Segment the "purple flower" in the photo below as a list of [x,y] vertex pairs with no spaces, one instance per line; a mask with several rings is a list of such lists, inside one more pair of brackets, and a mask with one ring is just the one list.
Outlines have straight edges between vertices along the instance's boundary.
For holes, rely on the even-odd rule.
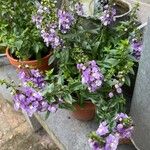
[[83,4],[82,4],[79,2],[75,4],[75,9],[76,13],[80,16],[83,16],[84,15]]
[[100,18],[101,21],[104,26],[106,26],[110,24],[115,21],[116,17],[115,19],[116,11],[117,10],[112,7],[108,5],[107,4],[104,8],[104,10],[101,17]]
[[109,98],[112,98],[114,96],[113,92],[111,92],[108,94]]
[[87,85],[88,89],[90,92],[94,92],[102,86],[103,80],[104,78],[101,72],[99,67],[97,65],[95,60],[91,60],[93,61],[90,61],[84,64],[77,64],[77,69],[81,71],[82,75],[81,78],[82,76],[82,84],[83,84]]
[[132,54],[138,61],[140,59],[142,51],[142,46],[143,46],[141,41],[140,41],[135,38],[133,39],[132,40],[131,46],[132,50]]
[[36,27],[39,29],[41,29],[43,17],[42,16],[37,14],[38,15],[32,16],[32,22],[35,23]]
[[40,104],[43,100],[44,101],[43,97],[41,93],[36,91],[36,90],[30,87],[24,87],[20,89],[19,89],[16,94],[15,94],[13,98],[14,102],[14,106],[16,110],[21,109],[24,111],[26,111],[29,116],[32,116],[36,111],[40,111],[41,109]]
[[47,102],[40,92],[35,90],[34,88],[28,87],[24,87],[19,89],[18,89],[17,93],[13,96],[14,106],[15,109],[18,110],[20,109],[26,112],[30,117],[36,112],[38,112],[49,111],[53,113],[57,111],[59,104],[63,102],[62,101],[60,102],[59,100],[58,104],[50,103]]
[[18,76],[19,78],[22,82],[24,86],[27,86],[28,83],[33,83],[35,87],[42,88],[45,86],[45,82],[43,74],[37,69],[30,69],[32,70],[28,69],[23,69],[19,71]]
[[120,94],[122,93],[122,87],[121,89],[122,85],[120,82],[119,84],[115,84],[115,88],[117,93]]
[[100,148],[100,146],[98,142],[91,139],[88,140],[88,141],[91,149],[94,150],[105,150],[102,148]]
[[72,15],[68,12],[61,10],[58,11],[59,25],[59,31],[60,29],[62,33],[66,33],[70,30],[71,26],[73,23],[74,19],[73,15]]
[[58,107],[58,104],[51,104],[53,105],[49,105],[48,110],[53,113],[57,111]]
[[122,121],[124,119],[128,118],[128,115],[123,113],[120,113],[116,115],[115,120],[118,121]]
[[103,122],[99,125],[99,127],[96,132],[97,135],[102,136],[107,134],[108,132],[109,134],[108,126],[106,122],[107,121]]
[[42,5],[38,2],[36,2],[36,6],[38,10],[37,9],[37,14],[43,15],[41,14],[45,12],[46,13],[50,13],[49,8]]
[[116,124],[115,131],[116,132],[119,134],[120,138],[130,138],[134,128],[133,126],[133,122],[130,117],[127,116],[129,115],[122,113],[121,113],[117,115],[115,119],[116,120]]
[[105,150],[116,150],[119,142],[119,137],[117,135],[109,134],[109,135],[106,139],[106,141]]
[[121,94],[122,93],[122,89],[121,88],[117,88],[116,90],[118,94]]
[[54,29],[52,25],[51,29],[50,27],[48,32],[44,30],[41,31],[41,35],[43,39],[46,44],[47,47],[51,46],[51,47],[55,49],[56,48],[61,45],[62,45],[62,41],[58,35],[56,34],[55,27]]

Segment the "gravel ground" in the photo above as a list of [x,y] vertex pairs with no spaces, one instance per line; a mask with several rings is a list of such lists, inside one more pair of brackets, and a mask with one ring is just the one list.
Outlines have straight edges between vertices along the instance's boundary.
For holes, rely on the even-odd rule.
[[35,133],[36,132],[33,132],[29,125],[26,121],[24,117],[21,112],[16,112],[13,108],[13,107],[10,103],[3,99],[3,98],[0,94],[0,150],[59,150],[55,144],[53,142],[48,136],[46,132],[42,129]]

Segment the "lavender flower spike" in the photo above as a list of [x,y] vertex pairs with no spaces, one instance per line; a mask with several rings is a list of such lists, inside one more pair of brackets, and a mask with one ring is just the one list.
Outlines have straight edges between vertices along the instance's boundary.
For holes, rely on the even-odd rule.
[[82,75],[81,78],[82,76],[82,84],[84,84],[89,88],[87,89],[91,92],[94,92],[100,88],[101,88],[103,82],[103,78],[104,78],[99,67],[97,65],[95,60],[91,60],[93,61],[90,61],[84,64],[77,64],[77,69],[81,71]]
[[60,29],[62,33],[66,33],[70,30],[72,23],[73,25],[74,17],[72,16],[73,15],[68,12],[61,10],[58,11],[59,25],[59,31]]
[[109,135],[106,139],[106,141],[105,150],[116,150],[119,142],[119,137],[117,135],[109,134]]
[[117,10],[112,7],[108,5],[107,4],[104,8],[104,10],[101,17],[100,18],[101,21],[104,26],[106,26],[110,24],[115,21],[116,11]]
[[143,46],[141,41],[139,41],[135,38],[133,39],[132,40],[131,46],[132,50],[132,54],[138,61],[140,59],[142,51],[142,46]]
[[99,125],[99,127],[96,132],[97,135],[102,136],[108,133],[109,133],[108,127],[106,122],[107,121],[103,122]]
[[75,4],[75,9],[76,13],[80,16],[83,16],[84,15],[83,4],[82,4],[79,2]]

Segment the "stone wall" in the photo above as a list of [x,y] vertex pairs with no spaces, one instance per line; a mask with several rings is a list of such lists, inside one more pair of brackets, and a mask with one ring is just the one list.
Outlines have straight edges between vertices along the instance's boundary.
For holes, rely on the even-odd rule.
[[124,0],[131,3],[132,5],[138,1],[139,1],[140,5],[140,11],[138,13],[139,20],[143,23],[147,22],[148,18],[149,16],[150,18],[150,0]]

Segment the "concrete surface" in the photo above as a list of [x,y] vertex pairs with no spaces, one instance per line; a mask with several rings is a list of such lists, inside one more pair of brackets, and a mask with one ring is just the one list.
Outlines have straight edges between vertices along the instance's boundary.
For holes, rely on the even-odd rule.
[[143,23],[147,22],[148,18],[149,16],[150,18],[150,0],[124,0],[132,4],[133,5],[137,2],[139,2],[140,6],[140,8],[138,12],[138,16],[139,20]]
[[[150,21],[149,19],[148,27],[146,31],[144,39],[144,43],[143,52],[140,60],[138,73],[133,96],[131,108],[131,112],[132,118],[133,118],[136,125],[135,128],[135,132],[133,138],[134,141],[137,146],[140,150],[149,150],[150,142]],[[144,143],[143,141],[144,139]]]

